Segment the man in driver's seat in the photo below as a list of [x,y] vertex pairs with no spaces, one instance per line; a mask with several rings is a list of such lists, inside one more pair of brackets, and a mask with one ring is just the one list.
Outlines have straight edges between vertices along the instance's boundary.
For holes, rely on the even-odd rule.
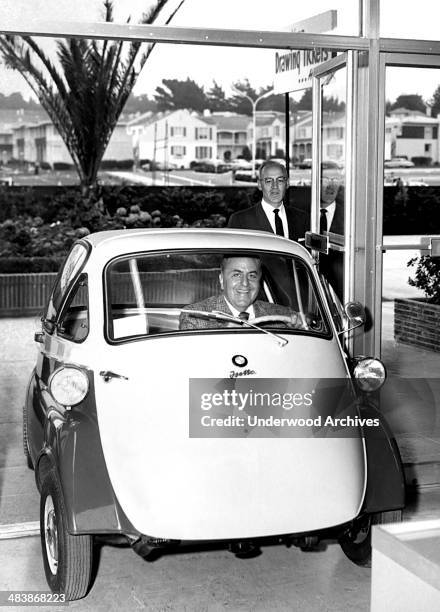
[[241,322],[218,320],[191,313],[184,311],[218,312],[257,324],[273,320],[283,322],[292,327],[301,327],[301,322],[297,313],[290,308],[257,299],[260,290],[261,272],[261,263],[259,258],[236,255],[223,257],[219,279],[222,293],[208,298],[200,302],[186,306],[180,317],[180,329],[212,329],[222,327],[237,327]]

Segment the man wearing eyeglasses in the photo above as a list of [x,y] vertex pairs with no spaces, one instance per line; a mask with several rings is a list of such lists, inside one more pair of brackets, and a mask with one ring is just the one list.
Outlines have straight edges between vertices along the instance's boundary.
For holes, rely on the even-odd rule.
[[[343,175],[338,171],[322,169],[321,192],[320,233],[330,232],[334,234],[344,235],[344,197],[341,188],[343,181]],[[343,254],[338,251],[330,250],[327,255],[320,255],[319,270],[326,277],[341,300],[343,300]]]
[[227,227],[243,229],[253,229],[271,232],[295,240],[304,238],[307,221],[305,212],[294,210],[283,201],[289,184],[289,180],[286,167],[279,162],[268,160],[263,163],[259,170],[258,187],[262,194],[262,201],[249,208],[232,214]]

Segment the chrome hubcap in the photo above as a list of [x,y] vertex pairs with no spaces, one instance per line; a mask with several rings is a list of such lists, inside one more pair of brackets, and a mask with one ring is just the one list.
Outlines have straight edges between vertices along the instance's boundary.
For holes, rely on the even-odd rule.
[[45,502],[44,517],[44,532],[47,558],[50,569],[53,575],[56,575],[58,568],[58,537],[55,511],[52,497],[48,495]]

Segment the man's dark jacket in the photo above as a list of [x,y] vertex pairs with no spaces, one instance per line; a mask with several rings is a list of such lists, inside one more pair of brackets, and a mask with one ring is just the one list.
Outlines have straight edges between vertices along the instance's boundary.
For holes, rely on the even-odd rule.
[[[261,202],[251,207],[234,213],[229,217],[228,227],[242,229],[254,229],[274,233],[262,206]],[[290,206],[285,204],[285,208],[289,232],[289,238],[296,241],[300,238],[304,238],[306,232],[309,228],[309,220],[304,211],[298,209],[294,209]]]

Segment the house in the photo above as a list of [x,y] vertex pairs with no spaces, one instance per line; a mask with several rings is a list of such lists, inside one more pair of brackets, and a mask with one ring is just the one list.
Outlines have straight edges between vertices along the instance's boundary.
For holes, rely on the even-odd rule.
[[248,145],[248,132],[249,116],[230,112],[213,112],[209,117],[215,125],[217,130],[217,157],[223,160],[230,160],[235,159],[243,154]]
[[[256,133],[256,157],[260,158],[279,157],[284,154],[285,146],[285,114],[277,111],[256,111],[255,115]],[[248,120],[248,146],[252,151],[253,141],[253,118]]]
[[[45,162],[51,165],[57,163],[74,164],[68,150],[57,130],[48,117],[32,123],[27,116],[27,121],[19,122],[11,126],[13,157],[23,162],[38,163]],[[132,158],[132,146],[131,139],[127,133],[127,121],[122,118],[116,126],[106,149],[103,159],[123,160]]]
[[127,133],[131,136],[134,158],[142,163],[143,160],[153,160],[168,167],[189,168],[191,161],[217,158],[217,128],[213,118],[185,109],[160,113],[154,113],[148,112],[127,123]]
[[6,109],[0,109],[0,164],[7,164],[13,157],[17,157],[14,153],[14,141],[13,128],[20,125],[37,122],[47,119],[47,115],[44,110]]
[[390,159],[393,157],[406,157],[410,160],[414,157],[425,158],[429,159],[431,163],[440,163],[439,118],[434,118],[419,111],[415,111],[402,108],[399,108],[392,111],[385,121],[385,159]]

